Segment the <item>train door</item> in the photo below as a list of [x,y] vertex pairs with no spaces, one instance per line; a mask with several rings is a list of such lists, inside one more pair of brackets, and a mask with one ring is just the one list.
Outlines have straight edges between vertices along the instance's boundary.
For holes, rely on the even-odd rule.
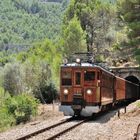
[[82,80],[83,82],[82,77],[82,71],[80,70],[75,70],[74,73],[74,81],[73,88],[74,92],[73,90],[74,95],[78,94],[76,95],[82,95]]
[[[83,81],[82,70],[80,70],[76,69],[75,71],[74,69],[74,79],[73,83],[74,81],[73,86],[73,108],[74,110],[79,109],[83,106],[83,92],[82,85]],[[76,109],[75,107],[76,104]]]

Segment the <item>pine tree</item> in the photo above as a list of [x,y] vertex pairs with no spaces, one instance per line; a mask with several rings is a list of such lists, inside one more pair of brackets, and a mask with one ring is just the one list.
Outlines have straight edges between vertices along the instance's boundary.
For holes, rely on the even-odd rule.
[[121,9],[120,11],[123,16],[123,18],[126,23],[128,27],[128,31],[127,33],[129,40],[125,45],[129,47],[130,49],[131,47],[133,51],[133,55],[135,51],[135,56],[139,63],[140,63],[140,0],[124,0],[121,4]]
[[68,25],[63,27],[64,29],[63,33],[64,43],[64,51],[65,53],[68,57],[76,52],[80,52],[84,50],[86,50],[85,41],[85,34],[81,27],[80,23],[76,16],[74,16],[74,18],[70,21]]

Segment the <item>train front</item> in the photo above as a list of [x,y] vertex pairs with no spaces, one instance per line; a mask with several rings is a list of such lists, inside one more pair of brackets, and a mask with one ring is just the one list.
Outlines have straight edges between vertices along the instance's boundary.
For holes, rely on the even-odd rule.
[[73,63],[69,64],[66,64],[62,66],[61,67],[61,74],[60,95],[61,104],[59,108],[59,110],[63,112],[65,114],[63,115],[72,116],[76,115],[85,116],[92,116],[93,113],[96,113],[100,111],[100,70],[92,64],[88,63]]

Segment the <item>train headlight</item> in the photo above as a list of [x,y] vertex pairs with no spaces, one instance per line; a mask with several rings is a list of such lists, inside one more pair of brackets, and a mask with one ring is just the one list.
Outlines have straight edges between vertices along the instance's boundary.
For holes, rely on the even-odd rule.
[[63,93],[64,91],[64,95],[68,95],[69,91],[68,93],[68,89],[64,89]]
[[81,62],[80,58],[77,58],[76,61],[76,63],[80,63]]
[[92,90],[90,89],[89,89],[85,92],[89,95],[93,94],[92,93]]

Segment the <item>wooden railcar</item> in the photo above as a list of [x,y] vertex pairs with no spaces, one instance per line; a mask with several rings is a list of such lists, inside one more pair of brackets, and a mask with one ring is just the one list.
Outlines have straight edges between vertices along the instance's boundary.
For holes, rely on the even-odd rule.
[[74,116],[75,115],[90,116],[94,113],[97,113],[101,111],[105,108],[116,103],[125,101],[126,100],[135,100],[139,98],[139,86],[119,77],[117,77],[112,73],[106,70],[99,66],[86,62],[88,63],[74,62],[76,63],[72,63],[66,64],[61,66],[61,73],[60,92],[60,102],[61,100],[60,111],[62,111],[66,115]]
[[134,100],[139,99],[139,85],[136,84],[126,80],[122,78],[116,76],[115,79],[114,84],[115,82],[115,93],[114,93],[116,97],[115,99],[116,103],[117,101],[126,100]]

